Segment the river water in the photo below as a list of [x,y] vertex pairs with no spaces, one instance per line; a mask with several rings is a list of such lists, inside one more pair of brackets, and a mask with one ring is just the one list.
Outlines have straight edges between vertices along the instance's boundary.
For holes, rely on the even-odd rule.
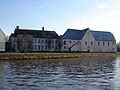
[[4,61],[0,61],[0,90],[120,90],[120,57],[105,57],[89,58],[85,57],[87,58],[71,59],[61,59],[55,60],[57,59],[51,60],[18,60]]

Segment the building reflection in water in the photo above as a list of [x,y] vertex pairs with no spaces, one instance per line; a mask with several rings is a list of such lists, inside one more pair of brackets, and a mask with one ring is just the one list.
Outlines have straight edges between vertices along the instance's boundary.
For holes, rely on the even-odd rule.
[[98,89],[105,90],[111,90],[119,88],[120,83],[118,79],[120,76],[120,58],[112,57],[94,57],[92,58],[88,57],[89,58],[85,57],[86,58],[68,59],[61,59],[55,60],[57,59],[51,60],[18,60],[9,61],[0,63],[0,79],[1,77],[0,83],[1,85],[3,81],[5,85],[7,82],[8,87],[5,89],[7,90],[7,88],[24,89],[28,90],[32,88],[33,89],[38,89],[59,90],[72,89],[77,90],[81,89],[88,90]]
[[120,88],[120,58],[119,56],[116,60],[114,70],[114,79],[113,80],[114,84],[114,88],[115,90],[119,90]]

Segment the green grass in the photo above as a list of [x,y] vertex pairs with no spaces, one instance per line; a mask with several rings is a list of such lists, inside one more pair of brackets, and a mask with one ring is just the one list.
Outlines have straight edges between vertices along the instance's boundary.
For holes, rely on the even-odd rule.
[[120,53],[0,53],[0,60],[22,60],[37,59],[50,59],[65,58],[73,58],[88,57],[101,57],[105,56],[103,57],[116,56],[120,56]]

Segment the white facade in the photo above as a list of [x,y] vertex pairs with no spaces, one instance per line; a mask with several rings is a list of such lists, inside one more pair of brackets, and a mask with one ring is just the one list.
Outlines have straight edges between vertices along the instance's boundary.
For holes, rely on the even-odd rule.
[[[30,51],[39,51],[37,52],[42,51],[58,51],[58,48],[57,39],[51,39],[50,42],[49,46],[48,43],[47,39],[43,38],[34,38],[32,42],[32,47]],[[17,47],[17,38],[15,37],[13,37],[11,38],[12,42],[12,48],[13,50],[11,51],[15,51],[18,52],[16,51],[20,52],[19,51]]]
[[32,51],[58,51],[58,48],[57,39],[53,39],[49,40],[49,44],[48,41],[48,40],[44,38],[34,38],[33,41],[32,47]]
[[0,51],[3,52],[5,51],[5,35],[1,29],[0,30]]
[[[81,49],[81,40],[75,40],[69,39],[66,39],[62,40],[62,46],[61,50],[64,51],[69,51],[70,49],[70,47],[72,47],[71,50],[72,51],[80,51]],[[71,46],[76,45],[74,47]]]
[[90,30],[88,29],[84,35],[82,39],[78,40],[72,39],[64,39],[63,37],[62,41],[62,45],[63,45],[61,49],[63,51],[68,51],[79,52],[77,51],[82,52],[117,52],[117,48],[116,43],[115,41],[97,41],[94,37]]
[[110,41],[95,41],[95,52],[117,52],[117,47],[116,42]]
[[81,41],[81,49],[82,47],[81,51],[84,52],[94,52],[95,45],[94,41],[95,43],[95,40],[93,36],[90,31],[91,30],[87,30],[87,31]]

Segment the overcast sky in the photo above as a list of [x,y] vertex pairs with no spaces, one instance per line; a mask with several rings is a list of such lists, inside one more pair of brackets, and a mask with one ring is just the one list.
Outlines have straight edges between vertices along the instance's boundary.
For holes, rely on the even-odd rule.
[[64,34],[64,32],[69,28],[76,29],[80,29],[90,28],[91,30],[102,31],[108,31],[112,32],[115,37],[118,43],[119,40],[120,42],[120,32],[119,28],[120,24],[120,0],[0,0],[0,27],[4,32],[6,35],[10,35],[14,30],[16,26],[20,26],[20,28],[31,29],[36,29],[41,30],[42,27],[45,27],[46,30],[53,30],[57,32],[60,35]]

